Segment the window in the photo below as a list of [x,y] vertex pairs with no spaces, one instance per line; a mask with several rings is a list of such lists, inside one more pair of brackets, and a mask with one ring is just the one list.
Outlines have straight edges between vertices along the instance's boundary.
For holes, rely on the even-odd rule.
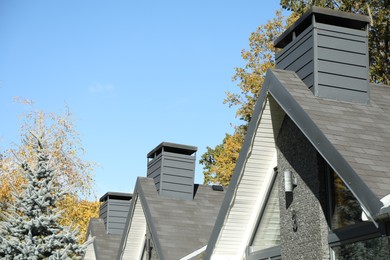
[[362,260],[386,260],[390,259],[390,241],[389,237],[377,237],[377,238],[366,240],[334,247],[333,248],[333,253],[334,259],[341,260],[347,260],[351,259]]
[[331,199],[329,212],[330,214],[330,220],[331,230],[336,229],[363,222],[361,218],[362,210],[359,203],[352,193],[336,173],[331,169],[330,172],[330,201]]
[[389,237],[381,236],[381,234],[372,222],[362,220],[362,208],[357,200],[349,189],[333,170],[329,166],[328,185],[329,203],[328,218],[330,229],[328,240],[331,247],[331,259],[336,260],[345,260],[349,259],[362,260],[386,260],[390,259],[390,241]]

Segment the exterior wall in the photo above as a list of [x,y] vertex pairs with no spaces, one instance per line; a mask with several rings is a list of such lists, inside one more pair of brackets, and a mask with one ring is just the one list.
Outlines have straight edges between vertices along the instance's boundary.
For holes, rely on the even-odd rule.
[[192,200],[193,198],[195,163],[195,156],[181,154],[168,152],[163,152],[148,163],[148,167],[147,178],[153,178],[156,186],[156,188],[160,195],[164,196]]
[[[311,144],[291,120],[290,118],[286,116],[277,139],[278,163],[278,170],[280,174],[279,183],[280,227],[282,259],[329,259],[328,234],[328,227],[325,215],[326,202],[325,183],[325,165],[323,160]],[[297,181],[297,185],[291,193],[285,193],[283,174],[285,170],[290,170]]]
[[104,221],[105,226],[108,234],[117,234],[121,235],[125,226],[126,219],[130,208],[130,200],[122,200],[110,199],[104,202],[103,202],[100,208],[100,216]]
[[153,178],[156,186],[157,191],[159,192],[160,190],[161,171],[162,165],[162,153],[155,158],[149,162],[148,161],[147,177],[149,178]]
[[287,45],[284,49],[279,52],[275,54],[276,66],[277,69],[281,69],[295,71],[297,74],[308,87],[310,89],[314,92],[314,51],[314,45],[313,26],[309,26],[306,30],[299,35],[295,40]]
[[345,28],[343,24],[337,26],[323,23],[316,22],[313,20],[311,25],[307,28],[275,55],[276,64],[276,68],[279,69],[295,71],[308,87],[316,96],[333,99],[363,103],[369,103],[369,90],[368,81],[369,77],[368,48],[368,34],[367,30],[362,30],[349,28]]

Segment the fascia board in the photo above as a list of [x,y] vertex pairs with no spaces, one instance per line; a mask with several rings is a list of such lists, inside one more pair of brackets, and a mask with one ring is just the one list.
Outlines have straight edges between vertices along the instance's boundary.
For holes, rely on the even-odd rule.
[[[363,209],[372,221],[377,225],[373,218],[380,212],[382,205],[380,201],[362,179],[358,175],[344,158],[304,110],[297,102],[278,79],[273,72],[279,71],[275,69],[267,71],[267,76],[269,75],[271,83],[268,91],[279,105],[297,126],[327,162],[336,172],[360,203]],[[280,72],[285,72],[287,71],[280,70]],[[294,73],[298,79],[299,77]]]
[[[139,185],[139,190],[138,195],[143,208],[148,228],[151,233],[153,239],[153,243],[156,250],[157,254],[159,260],[163,260],[165,259],[159,239],[157,233],[156,228],[153,221],[151,212],[149,207],[144,193],[142,187],[142,185]],[[157,194],[157,190],[156,192],[156,196]]]
[[204,259],[210,259],[213,253],[215,247],[220,235],[223,226],[228,216],[230,209],[235,197],[237,189],[237,185],[241,179],[246,162],[250,155],[251,149],[254,139],[257,128],[260,122],[267,96],[269,87],[270,79],[266,76],[257,102],[256,103],[253,115],[248,128],[241,151],[233,173],[231,181],[223,201],[214,226],[213,230],[210,236],[209,242],[206,249]]

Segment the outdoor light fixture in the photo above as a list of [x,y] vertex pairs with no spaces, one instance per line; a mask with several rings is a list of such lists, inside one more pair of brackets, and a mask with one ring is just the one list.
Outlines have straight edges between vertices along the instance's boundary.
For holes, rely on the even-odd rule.
[[285,191],[286,192],[292,192],[294,187],[296,186],[296,178],[294,178],[291,171],[289,170],[285,170],[284,173]]

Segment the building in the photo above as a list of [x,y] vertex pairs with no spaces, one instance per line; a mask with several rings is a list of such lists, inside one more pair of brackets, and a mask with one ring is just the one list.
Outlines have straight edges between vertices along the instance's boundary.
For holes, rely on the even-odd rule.
[[313,7],[275,41],[275,46],[280,49],[276,55],[276,68],[268,71],[228,190],[219,213],[203,259],[390,259],[389,239],[390,207],[390,87],[369,83],[368,44],[369,17]]
[[[197,147],[172,143],[163,142],[147,154],[147,177],[138,177],[133,194],[128,196],[118,193],[109,193],[101,198],[107,205],[101,207],[100,218],[91,220],[88,236],[95,237],[94,243],[89,246],[85,259],[161,259],[196,259],[204,250],[207,244],[223,199],[225,194],[224,187],[194,184],[194,178]],[[127,207],[121,207],[119,212],[118,203]],[[114,203],[117,208],[112,208]],[[131,201],[127,200],[131,195]]]
[[93,236],[94,240],[93,243],[88,246],[86,254],[84,258],[86,260],[103,259],[115,259],[118,252],[119,246],[123,233],[123,232],[130,207],[131,200],[133,195],[129,193],[108,192],[99,199],[101,203],[99,213],[99,218],[95,219],[91,219],[89,225],[86,236],[89,241]]

